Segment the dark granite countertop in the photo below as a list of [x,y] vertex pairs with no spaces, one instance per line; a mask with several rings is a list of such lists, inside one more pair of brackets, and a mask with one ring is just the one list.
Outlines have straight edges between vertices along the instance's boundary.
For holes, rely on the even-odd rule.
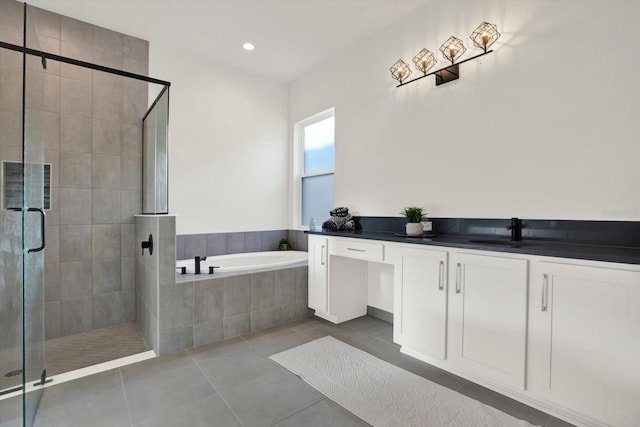
[[[520,242],[511,242],[507,239],[475,236],[457,236],[437,235],[429,237],[399,237],[392,232],[359,230],[354,232],[326,231],[305,231],[309,234],[343,237],[435,246],[480,250],[542,256],[555,257],[632,264],[640,264],[640,247],[606,246],[544,241],[545,240],[524,240]],[[483,240],[497,241],[502,244],[492,244],[477,242]]]

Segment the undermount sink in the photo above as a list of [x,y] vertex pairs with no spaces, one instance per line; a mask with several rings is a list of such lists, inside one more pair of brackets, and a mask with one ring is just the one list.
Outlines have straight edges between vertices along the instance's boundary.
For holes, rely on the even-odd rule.
[[501,240],[491,239],[475,239],[473,240],[469,240],[470,243],[474,243],[488,245],[506,246],[511,247],[517,247],[537,246],[540,244],[518,241]]

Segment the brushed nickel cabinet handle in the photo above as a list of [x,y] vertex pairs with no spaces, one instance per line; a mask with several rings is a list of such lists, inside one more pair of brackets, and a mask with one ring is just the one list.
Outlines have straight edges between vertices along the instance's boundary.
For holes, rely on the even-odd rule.
[[440,261],[439,266],[439,290],[443,290],[444,288],[444,279],[443,281],[444,276],[443,271],[444,273],[444,261]]
[[352,251],[365,253],[366,251],[367,250],[352,248],[346,248],[347,250]]
[[321,265],[325,266],[325,245],[322,245],[321,248]]
[[456,288],[455,292],[459,294],[460,292],[461,294],[461,282],[460,284],[461,279],[460,274],[461,276],[461,263],[457,263],[456,272]]
[[543,312],[547,311],[548,307],[548,275],[544,273],[543,278],[543,283],[541,299],[541,311]]

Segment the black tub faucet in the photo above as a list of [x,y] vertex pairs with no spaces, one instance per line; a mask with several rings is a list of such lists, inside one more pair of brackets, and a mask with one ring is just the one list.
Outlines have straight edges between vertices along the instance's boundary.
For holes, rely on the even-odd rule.
[[511,224],[506,228],[511,231],[511,235],[510,240],[513,241],[521,241],[522,239],[522,228],[523,228],[521,219],[520,219],[516,217],[512,217],[511,220]]
[[206,256],[202,257],[198,256],[195,256],[194,260],[195,270],[195,274],[201,274],[200,266],[200,262],[203,261],[205,261],[207,257]]

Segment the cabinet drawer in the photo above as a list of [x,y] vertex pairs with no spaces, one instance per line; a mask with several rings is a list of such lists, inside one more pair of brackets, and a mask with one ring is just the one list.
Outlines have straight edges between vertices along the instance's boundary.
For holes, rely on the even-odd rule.
[[384,252],[382,243],[364,242],[357,240],[345,239],[343,240],[337,239],[329,244],[329,251],[331,255],[334,255],[360,259],[374,261],[384,261]]

